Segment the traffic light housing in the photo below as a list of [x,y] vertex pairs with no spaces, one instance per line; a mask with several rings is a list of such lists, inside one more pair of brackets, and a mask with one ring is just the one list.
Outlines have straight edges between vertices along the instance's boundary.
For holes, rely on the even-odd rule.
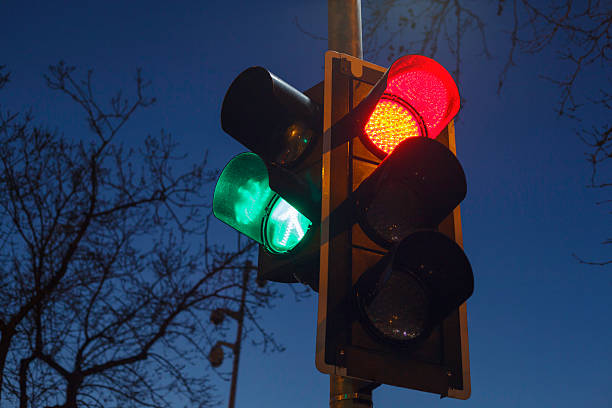
[[404,56],[387,69],[330,50],[325,57],[325,95],[319,298],[316,365],[321,372],[421,390],[464,399],[470,395],[466,300],[473,292],[473,276],[470,264],[462,249],[459,204],[466,195],[465,175],[454,153],[454,128],[451,121],[459,109],[459,96],[456,86],[447,71],[433,60],[420,56]]
[[217,182],[213,198],[213,213],[217,218],[260,244],[258,278],[283,282],[303,282],[316,289],[318,284],[321,150],[322,116],[322,84],[302,93],[262,67],[250,67],[236,77],[228,89],[221,106],[221,125],[223,130],[251,151],[237,155],[224,168]]

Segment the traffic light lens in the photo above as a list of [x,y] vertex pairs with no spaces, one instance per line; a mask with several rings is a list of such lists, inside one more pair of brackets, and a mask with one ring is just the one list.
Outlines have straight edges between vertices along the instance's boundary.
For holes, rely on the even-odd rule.
[[401,97],[417,109],[424,119],[427,129],[433,129],[438,127],[445,115],[449,104],[448,97],[448,93],[442,81],[435,74],[425,71],[408,72],[391,79],[386,91]]
[[420,214],[415,211],[416,205],[418,202],[418,196],[412,191],[408,189],[405,182],[393,180],[386,180],[386,182],[381,184],[377,192],[375,197],[365,210],[363,220],[367,226],[366,229],[372,232],[388,246],[398,243],[415,228],[415,224],[422,228],[423,221],[419,219]]
[[372,336],[391,342],[408,345],[415,343],[428,337],[433,329],[437,325],[473,293],[473,275],[470,264],[462,249],[456,242],[440,232],[432,230],[419,230],[407,236],[384,257],[360,276],[354,288],[356,299],[361,315],[360,319]]
[[409,274],[397,271],[392,271],[380,288],[378,292],[369,305],[365,305],[364,309],[368,318],[373,326],[384,338],[395,341],[403,342],[417,339],[426,331],[429,320],[429,300],[425,292],[417,280]]
[[418,117],[408,104],[402,103],[401,99],[383,95],[365,126],[365,131],[368,137],[377,148],[388,154],[402,141],[409,137],[421,136],[422,132]]
[[232,159],[226,166],[220,176],[214,191],[213,202],[213,212],[217,218],[259,243],[264,245],[267,250],[274,253],[281,253],[289,251],[296,247],[306,234],[311,225],[311,221],[270,188],[268,168],[260,157],[253,153],[243,153]]
[[273,252],[278,253],[286,252],[296,247],[306,234],[311,225],[310,220],[303,215],[297,210],[283,199],[279,197],[277,201],[273,206],[267,221],[265,238],[267,248]]
[[298,121],[298,122],[291,124],[284,133],[284,142],[283,149],[276,158],[276,162],[282,164],[288,164],[298,159],[304,152],[315,135],[314,131],[303,122]]
[[422,132],[422,136],[426,136],[430,138],[436,138],[459,110],[460,98],[456,84],[446,69],[432,59],[418,55],[409,55],[399,59],[390,67],[385,93],[400,98],[415,110],[422,119],[426,131]]

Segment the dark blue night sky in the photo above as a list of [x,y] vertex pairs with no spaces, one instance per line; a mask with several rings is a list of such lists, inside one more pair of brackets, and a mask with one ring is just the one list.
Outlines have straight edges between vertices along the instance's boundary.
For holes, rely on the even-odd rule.
[[[496,95],[497,79],[509,43],[499,32],[488,39],[493,59],[484,58],[467,42],[460,90],[467,101],[456,120],[457,152],[468,178],[468,195],[461,205],[465,249],[475,273],[475,293],[467,302],[472,386],[472,397],[468,401],[442,400],[436,395],[385,386],[374,390],[375,407],[455,407],[609,407],[612,358],[612,270],[580,264],[571,254],[590,259],[605,259],[611,255],[601,243],[612,227],[606,207],[594,203],[606,198],[597,190],[587,188],[591,170],[582,153],[587,149],[573,131],[577,124],[554,113],[559,88],[539,77],[563,72],[564,67],[549,50],[531,57],[519,56],[500,95]],[[223,96],[232,79],[248,66],[264,66],[299,89],[305,89],[322,80],[327,41],[312,38],[299,31],[294,20],[312,34],[327,36],[327,2],[323,0],[248,1],[28,1],[6,0],[0,3],[0,60],[12,73],[12,81],[0,94],[0,105],[18,111],[30,106],[36,119],[76,139],[89,130],[73,102],[47,89],[42,75],[50,64],[63,60],[83,71],[92,67],[98,94],[109,98],[118,87],[129,91],[137,67],[152,81],[151,93],[158,99],[154,107],[140,112],[123,132],[122,143],[137,145],[145,135],[164,129],[172,133],[193,161],[208,153],[210,167],[221,168],[233,155],[246,150],[221,130],[219,116]],[[237,407],[327,407],[330,381],[314,367],[317,294],[296,303],[290,290],[281,288],[286,294],[275,309],[264,312],[264,324],[286,348],[284,353],[264,354],[249,343],[242,354],[237,399]],[[236,235],[216,219],[213,226],[219,240],[233,244]],[[591,90],[612,71],[604,66],[581,85]],[[201,369],[216,382],[220,398],[226,398],[230,384],[219,380],[208,366]],[[445,66],[454,63],[451,57],[441,53],[436,59]],[[384,58],[373,63],[387,65]]]

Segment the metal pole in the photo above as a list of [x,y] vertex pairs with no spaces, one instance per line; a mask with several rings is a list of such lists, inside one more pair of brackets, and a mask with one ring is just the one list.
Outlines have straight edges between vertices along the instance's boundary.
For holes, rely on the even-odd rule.
[[328,0],[328,49],[351,55],[358,58],[363,58],[362,43],[361,8],[361,0]]
[[242,289],[240,307],[238,314],[238,324],[236,338],[233,347],[233,351],[234,355],[230,391],[230,395],[228,407],[233,408],[235,407],[235,399],[237,384],[239,362],[241,347],[242,334],[245,310],[247,287],[251,265],[250,261],[247,261],[243,272]]
[[378,384],[372,383],[365,381],[334,375],[330,375],[330,408],[369,408],[373,407],[372,396],[372,391]]
[[[363,59],[362,40],[361,11],[361,0],[328,0],[328,49],[351,55],[358,58]],[[330,374],[330,408],[369,408],[373,406],[372,399],[372,390],[379,384]]]

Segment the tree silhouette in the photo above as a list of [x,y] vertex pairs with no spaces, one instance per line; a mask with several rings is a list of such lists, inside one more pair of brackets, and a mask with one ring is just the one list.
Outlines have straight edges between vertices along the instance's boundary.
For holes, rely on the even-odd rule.
[[[612,78],[609,67],[612,60],[612,3],[598,0],[583,2],[569,0],[552,2],[545,6],[540,6],[531,1],[524,0],[520,2],[526,16],[525,26],[531,30],[525,38],[519,38],[520,28],[519,22],[515,21],[512,33],[519,43],[522,50],[535,55],[548,47],[555,50],[559,59],[567,64],[566,74],[560,77],[544,77],[559,87],[560,94],[556,110],[559,114],[573,119],[579,126],[577,134],[587,147],[585,157],[592,169],[589,187],[603,189],[609,192],[612,187],[612,174],[610,170],[612,154]],[[598,76],[598,71],[608,72],[606,76],[601,78],[596,88],[585,86],[585,79]],[[596,261],[588,261],[576,256],[581,263],[603,266],[612,263],[612,259]],[[606,245],[612,244],[612,238],[607,238],[602,243]],[[605,200],[596,204],[610,204],[612,200]],[[513,6],[515,10],[519,5],[515,0]]]
[[[232,307],[241,296],[243,270],[254,271],[248,262],[253,254],[253,244],[232,251],[209,242],[208,229],[209,211],[206,193],[217,172],[206,170],[206,158],[184,171],[184,157],[176,154],[177,146],[168,133],[146,137],[139,148],[128,148],[118,142],[118,134],[134,113],[155,103],[146,95],[148,84],[137,71],[135,98],[131,103],[118,92],[106,109],[94,98],[91,70],[82,81],[75,78],[75,68],[60,63],[50,67],[46,79],[48,87],[70,97],[83,111],[92,136],[74,140],[35,124],[31,113],[15,114],[3,109],[0,115],[0,339],[0,404],[12,402],[21,407],[105,407],[114,406],[175,407],[181,402],[200,407],[216,403],[204,371],[210,346],[223,336],[223,331],[213,331],[207,314],[219,307]],[[254,320],[257,308],[267,306],[277,293],[253,284],[247,288]],[[11,79],[4,67],[0,67],[0,89]],[[276,346],[271,337],[255,322],[266,343]]]
[[[612,175],[610,171],[612,151],[612,79],[609,74],[609,67],[612,56],[612,5],[609,1],[591,0],[580,2],[573,0],[538,2],[531,0],[497,0],[486,2],[467,0],[363,0],[364,19],[364,56],[371,59],[385,54],[390,61],[402,54],[415,53],[434,57],[442,50],[449,52],[455,59],[451,72],[461,88],[461,72],[464,65],[465,43],[475,35],[479,40],[478,50],[487,59],[492,57],[486,41],[492,36],[503,32],[509,42],[504,54],[504,66],[500,69],[497,93],[501,92],[508,77],[513,72],[518,54],[538,54],[545,50],[554,50],[566,73],[560,77],[549,76],[544,72],[541,77],[559,86],[559,98],[556,108],[557,114],[573,119],[578,125],[578,136],[586,145],[585,156],[592,169],[588,187],[608,190],[612,187]],[[589,261],[576,257],[580,262],[595,265],[606,265],[612,263],[612,259]],[[584,81],[597,76],[602,77],[596,88],[586,86]],[[602,244],[612,244],[612,238],[607,238]],[[610,204],[612,200],[606,200],[597,204]]]

